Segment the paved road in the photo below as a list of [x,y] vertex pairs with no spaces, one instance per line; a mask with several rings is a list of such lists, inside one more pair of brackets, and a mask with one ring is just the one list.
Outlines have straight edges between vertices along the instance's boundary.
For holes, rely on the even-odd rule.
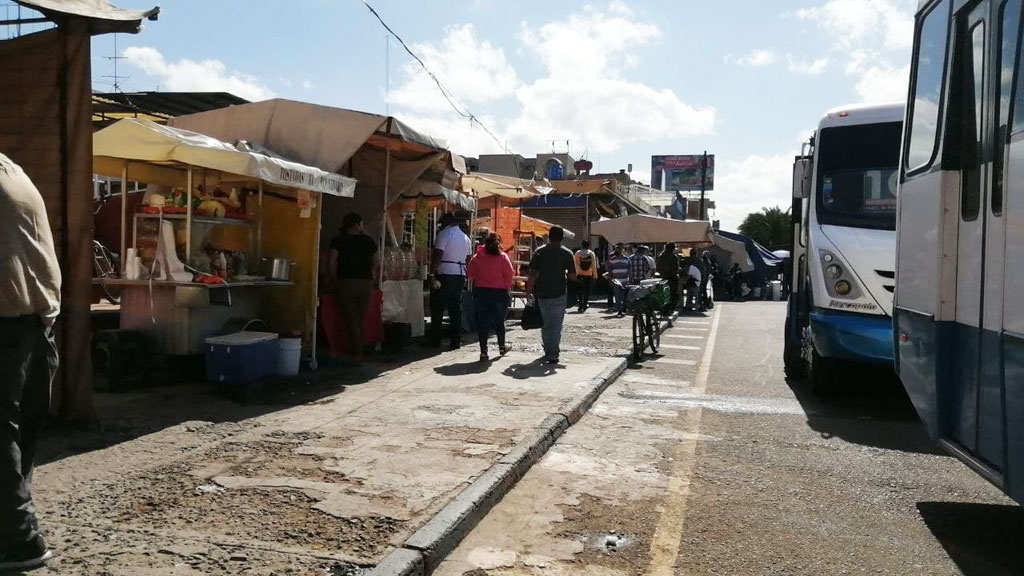
[[435,573],[447,576],[691,574],[1020,574],[1024,569],[1019,543],[1024,532],[1024,516],[1019,509],[960,464],[930,447],[895,379],[879,371],[850,372],[845,392],[821,402],[782,375],[781,332],[786,306],[779,303],[725,304],[707,316],[682,318],[663,337],[662,353],[629,370],[489,515]]

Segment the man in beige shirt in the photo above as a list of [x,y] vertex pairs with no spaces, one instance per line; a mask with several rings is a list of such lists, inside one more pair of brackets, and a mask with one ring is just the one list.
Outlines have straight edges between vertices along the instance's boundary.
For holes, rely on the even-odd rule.
[[30,569],[42,565],[51,555],[40,533],[31,494],[32,471],[39,433],[48,416],[51,387],[58,361],[56,347],[51,328],[59,312],[61,277],[45,206],[40,193],[19,166],[0,152],[0,571]]

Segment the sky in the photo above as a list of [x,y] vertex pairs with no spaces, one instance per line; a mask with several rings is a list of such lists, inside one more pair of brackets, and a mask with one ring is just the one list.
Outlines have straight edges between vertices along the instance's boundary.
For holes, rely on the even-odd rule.
[[[906,99],[915,0],[723,0],[717,3],[688,0],[616,0],[586,3],[557,0],[448,0],[433,2],[406,0],[367,0],[446,88],[457,109],[478,119],[476,124],[456,112],[431,79],[377,21],[361,0],[294,0],[287,2],[240,0],[174,0],[138,35],[102,36],[93,40],[93,80],[95,90],[112,90],[115,61],[121,90],[227,91],[251,100],[279,97],[396,116],[421,131],[447,141],[453,151],[467,156],[508,151],[530,157],[554,149],[593,161],[597,172],[616,172],[633,164],[632,178],[649,184],[652,154],[716,154],[715,214],[724,229],[735,230],[745,215],[766,206],[789,206],[792,159],[827,109],[850,104]],[[149,8],[154,1],[114,0],[122,8]]]

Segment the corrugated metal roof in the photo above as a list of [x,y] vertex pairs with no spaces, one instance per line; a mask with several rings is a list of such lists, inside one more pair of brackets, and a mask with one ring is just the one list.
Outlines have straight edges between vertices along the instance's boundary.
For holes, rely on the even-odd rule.
[[165,124],[170,118],[218,109],[230,106],[249,103],[244,99],[226,92],[136,92],[132,93],[116,92],[114,93],[93,93],[92,97],[94,129],[102,128],[124,118],[142,118]]

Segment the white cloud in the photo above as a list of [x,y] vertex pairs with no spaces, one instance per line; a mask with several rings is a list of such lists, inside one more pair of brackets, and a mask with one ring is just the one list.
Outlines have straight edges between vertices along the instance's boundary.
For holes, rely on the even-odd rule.
[[[468,105],[485,103],[511,95],[519,107],[510,119],[483,121],[510,150],[529,156],[541,149],[545,141],[553,137],[570,139],[574,150],[588,149],[593,153],[611,152],[628,143],[707,134],[713,130],[716,114],[714,108],[693,106],[681,100],[675,93],[628,80],[626,73],[640,62],[637,48],[660,36],[660,29],[653,23],[639,21],[622,2],[613,2],[602,9],[589,6],[583,11],[538,27],[523,25],[518,38],[522,43],[521,55],[535,58],[544,66],[541,78],[521,83],[502,51],[477,40],[470,25],[450,28],[440,46],[424,44],[415,49],[457,98]],[[391,102],[407,110],[406,120],[425,131],[428,125],[437,127],[437,133],[448,135],[454,150],[469,155],[501,150],[479,127],[471,127],[469,121],[454,114],[434,85],[417,78],[415,68],[406,68],[407,78]],[[473,55],[490,54],[467,68],[455,55]],[[458,83],[446,81],[461,74],[466,73]],[[469,109],[478,114],[484,107],[474,106]],[[476,80],[469,81],[465,75],[475,75]]]
[[739,161],[718,162],[716,169],[715,190],[712,197],[716,201],[715,219],[720,219],[722,230],[735,231],[747,214],[759,211],[763,207],[778,206],[784,209],[791,205],[791,185],[793,154],[768,156],[750,155]]
[[302,88],[307,91],[311,90],[315,88],[315,84],[312,82],[308,80],[303,80],[301,84]]
[[731,55],[727,55],[725,59],[726,63],[736,62],[737,65],[755,67],[762,67],[772,65],[777,61],[778,57],[774,51],[767,49],[755,49],[746,55],[734,59]]
[[845,62],[845,74],[855,79],[854,90],[862,102],[880,102],[906,99],[910,67],[903,64],[910,60],[910,50],[913,39],[913,16],[916,4],[913,0],[828,0],[820,6],[798,10],[795,14],[799,19],[815,23],[834,45],[832,61]]
[[802,60],[795,58],[792,54],[787,54],[787,62],[789,71],[794,73],[806,75],[820,75],[828,66],[831,60],[827,57],[824,57],[812,60]]
[[225,64],[217,60],[207,60],[197,61],[182,59],[176,62],[168,62],[160,52],[153,47],[135,46],[126,49],[123,54],[129,63],[140,69],[148,75],[154,77],[159,84],[161,90],[174,91],[225,91],[249,100],[256,101],[272,98],[274,94],[266,85],[254,76],[240,72],[228,70]]
[[821,6],[799,10],[795,13],[799,19],[814,22],[830,33],[837,44],[845,46],[852,46],[880,35],[887,49],[906,49],[912,45],[913,15],[916,3],[912,0],[830,0]]
[[855,86],[855,90],[863,102],[877,102],[906,101],[909,87],[909,66],[895,67],[887,63],[882,63],[881,65],[868,67],[859,72],[860,78]]
[[[426,66],[457,99],[466,105],[479,104],[513,96],[519,81],[515,71],[507,61],[504,51],[485,40],[478,40],[474,26],[470,24],[448,28],[440,46],[426,43],[412,45],[412,49],[424,62]],[[417,62],[409,61],[403,67],[407,80],[390,94],[392,104],[422,113],[437,113],[451,110],[451,105],[440,92],[436,84]]]
[[646,170],[638,170],[634,168],[634,169],[631,175],[632,180],[639,182],[646,185],[649,185],[651,181],[651,175],[650,171]]

